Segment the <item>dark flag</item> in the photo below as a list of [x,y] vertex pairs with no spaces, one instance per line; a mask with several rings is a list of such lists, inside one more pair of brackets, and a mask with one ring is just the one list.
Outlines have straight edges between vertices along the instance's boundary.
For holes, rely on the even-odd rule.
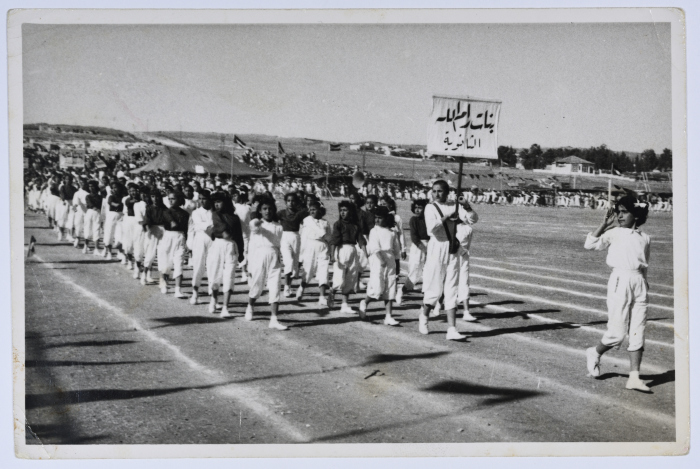
[[333,144],[329,143],[329,151],[340,151],[341,149],[341,144]]
[[622,174],[622,173],[613,163],[612,167],[612,171],[611,169],[612,174],[619,176],[623,175]]
[[282,155],[286,154],[286,153],[283,148],[280,142],[278,142],[277,150],[278,154],[278,155]]
[[245,150],[252,149],[252,148],[247,146],[238,136],[234,135],[234,141],[233,139],[234,144],[237,144],[240,148]]

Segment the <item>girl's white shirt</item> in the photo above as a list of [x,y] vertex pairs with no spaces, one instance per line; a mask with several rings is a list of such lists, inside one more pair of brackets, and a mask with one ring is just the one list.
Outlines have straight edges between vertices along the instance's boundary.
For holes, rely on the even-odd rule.
[[599,237],[594,237],[592,232],[588,234],[584,246],[585,249],[602,251],[608,249],[606,264],[614,269],[631,270],[639,270],[646,276],[650,254],[650,238],[646,233],[642,232],[638,229],[615,227],[605,232]]
[[401,250],[396,232],[392,229],[385,228],[380,226],[376,226],[370,230],[370,232],[367,247],[367,255],[370,256],[377,254],[385,261],[387,261],[387,256],[391,256],[395,259],[399,258]]
[[250,235],[249,249],[249,253],[254,253],[256,249],[273,249],[278,250],[280,249],[283,230],[282,225],[278,222],[273,221],[269,222],[262,220],[254,219],[249,222],[251,237]]
[[[424,211],[427,231],[430,237],[434,238],[438,241],[449,241],[442,222],[442,218],[432,202],[425,207]],[[460,204],[458,214],[460,219],[470,225],[475,224],[478,220],[478,215],[474,210],[466,211]],[[445,203],[433,202],[439,206],[443,216],[450,215],[454,213],[457,204],[448,202]]]
[[307,216],[303,221],[301,229],[302,237],[309,240],[323,241],[325,237],[330,235],[330,226],[327,220],[323,219],[316,219],[311,216]]

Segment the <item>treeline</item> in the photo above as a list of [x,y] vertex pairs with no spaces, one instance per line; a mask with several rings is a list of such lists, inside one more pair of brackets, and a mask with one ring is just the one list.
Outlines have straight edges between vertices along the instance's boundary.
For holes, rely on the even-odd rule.
[[594,163],[597,170],[609,171],[613,164],[620,172],[650,172],[656,169],[663,171],[672,171],[672,153],[670,149],[664,149],[661,154],[657,155],[653,149],[646,149],[638,158],[631,158],[624,152],[616,152],[608,149],[606,145],[584,149],[567,147],[563,148],[550,148],[544,151],[538,144],[534,144],[528,149],[524,149],[519,152],[511,146],[499,146],[498,151],[499,160],[508,165],[514,167],[519,158],[525,169],[543,169],[558,159],[575,156]]

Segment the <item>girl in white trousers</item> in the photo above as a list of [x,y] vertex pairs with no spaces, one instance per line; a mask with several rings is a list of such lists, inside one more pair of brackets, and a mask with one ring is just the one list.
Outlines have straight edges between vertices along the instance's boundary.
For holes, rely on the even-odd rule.
[[395,326],[400,325],[392,316],[392,306],[396,296],[396,265],[401,253],[401,248],[395,228],[395,220],[394,215],[386,206],[379,206],[375,211],[375,225],[370,232],[367,248],[368,259],[370,270],[370,274],[366,292],[366,298],[359,303],[360,319],[365,320],[367,306],[371,300],[384,300],[385,306],[385,314],[384,325]]
[[249,302],[247,306],[244,319],[248,321],[252,321],[254,305],[266,286],[268,291],[268,300],[271,310],[271,316],[268,328],[287,331],[287,327],[279,323],[277,316],[280,298],[280,286],[282,270],[280,249],[283,230],[281,225],[276,219],[276,206],[274,200],[265,198],[258,206],[258,214],[260,218],[252,219],[250,223],[250,232],[249,251],[251,255],[249,259],[248,270],[250,275],[249,286]]
[[[649,210],[649,203],[640,203],[634,196],[625,196],[616,202],[614,208],[607,211],[604,220],[598,228],[587,236],[584,247],[590,250],[608,250],[606,262],[613,269],[608,284],[607,304],[608,310],[607,330],[599,344],[586,350],[588,372],[594,377],[600,376],[600,356],[612,348],[619,348],[626,335],[629,337],[628,349],[630,360],[630,373],[626,385],[627,389],[649,392],[649,388],[639,377],[644,345],[645,327],[647,318],[648,292],[647,272],[650,253],[650,237],[637,228],[645,223]],[[613,227],[616,219],[618,223],[618,227]]]
[[324,218],[325,210],[319,203],[314,201],[309,204],[309,216],[305,218],[301,230],[305,247],[302,258],[302,281],[296,295],[297,302],[301,300],[306,287],[315,279],[318,283],[320,292],[318,304],[320,308],[326,308],[328,305],[326,297],[326,289],[328,285],[328,277],[330,262],[330,253],[328,241],[330,237],[330,226]]

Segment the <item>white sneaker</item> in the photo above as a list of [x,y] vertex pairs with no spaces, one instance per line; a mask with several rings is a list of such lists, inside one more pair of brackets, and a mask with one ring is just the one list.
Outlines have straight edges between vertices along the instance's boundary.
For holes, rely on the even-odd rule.
[[62,241],[63,237],[62,232],[61,234],[60,229],[57,233],[57,239],[58,241]]
[[399,324],[399,322],[394,319],[394,318],[390,316],[386,316],[384,320],[384,324],[388,326],[398,326]]
[[462,340],[466,338],[466,336],[461,334],[457,331],[455,327],[449,327],[447,331],[446,338],[446,340]]
[[106,260],[111,261],[113,258],[111,251],[110,253],[109,251],[106,257]]
[[174,297],[179,299],[184,298],[186,298],[186,295],[182,293],[180,289],[176,287],[175,289],[174,296]]
[[272,318],[274,319],[271,319],[268,326],[271,329],[281,330],[280,331],[288,330],[288,327],[281,324],[280,324],[276,318]]
[[98,257],[102,256],[102,255],[96,247],[93,252],[93,255]]
[[249,304],[248,304],[245,312],[244,319],[247,321],[252,321],[253,317],[253,309],[251,305]]
[[464,311],[462,319],[465,321],[470,322],[477,321],[477,318],[472,315],[471,315],[469,311]]
[[119,255],[121,259],[121,263],[122,265],[126,265],[128,261],[125,255],[121,253],[119,253]]
[[429,333],[428,324],[428,319],[425,315],[421,314],[419,314],[419,332],[424,335],[426,335]]
[[296,301],[300,301],[302,298],[304,290],[303,287],[299,286],[296,293],[296,298],[295,296]]
[[140,284],[145,286],[147,283],[146,277],[146,273],[144,272],[142,272],[140,276]]
[[594,377],[600,376],[600,356],[597,351],[595,347],[590,348],[586,349],[587,365],[588,370],[590,375]]
[[155,281],[155,280],[152,276],[150,270],[149,270],[146,276],[146,282],[149,283],[154,283]]
[[355,311],[347,304],[342,304],[340,310],[338,311],[342,314],[355,314]]
[[[106,258],[109,255],[111,255],[111,249],[109,250],[106,249],[108,248],[104,248],[101,255]],[[97,252],[97,249],[96,250]]]
[[233,317],[233,315],[229,313],[229,312],[226,306],[224,306],[221,311],[220,315],[218,316],[221,318],[228,318]]
[[161,293],[166,294],[167,294],[167,282],[161,277],[159,282],[160,288]]
[[135,266],[133,270],[134,270],[132,277],[138,280],[140,276],[140,271],[139,273],[138,267]]
[[216,311],[216,303],[214,299],[212,298],[209,304],[208,309],[209,313],[210,313],[214,314]]
[[76,241],[76,240],[71,234],[67,234],[66,239],[67,241],[72,243]]
[[196,305],[198,300],[198,293],[197,291],[193,291],[192,295],[189,302],[190,302],[191,305]]
[[649,392],[650,388],[639,378],[639,372],[630,372],[628,380],[625,387],[630,390],[637,390],[645,392]]
[[322,296],[320,298],[319,296],[318,306],[321,308],[327,308],[328,306],[328,302],[326,298]]
[[133,263],[131,261],[127,260],[126,267],[127,270],[132,270],[132,265]]
[[434,318],[439,317],[440,315],[440,311],[438,307],[437,306],[429,313],[429,317]]
[[403,290],[401,287],[397,287],[397,292],[395,296],[395,305],[397,306],[401,306],[403,297]]
[[79,240],[78,238],[74,238],[73,241],[73,246],[77,248],[79,245]]
[[292,295],[290,287],[287,285],[285,285],[284,288],[284,297],[286,298],[290,298]]
[[87,242],[86,242],[82,250],[83,255],[84,254],[87,254],[88,252]]
[[359,305],[359,313],[360,319],[364,320],[366,317],[366,315],[367,303],[365,299],[362,299]]

